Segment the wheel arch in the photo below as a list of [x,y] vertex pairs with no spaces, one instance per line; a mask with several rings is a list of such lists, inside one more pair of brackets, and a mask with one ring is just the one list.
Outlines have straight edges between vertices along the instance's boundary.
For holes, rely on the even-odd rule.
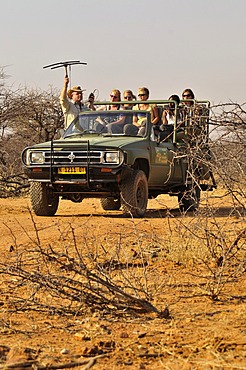
[[137,158],[134,163],[133,168],[139,170],[141,170],[145,173],[147,180],[149,177],[150,168],[148,160],[144,158]]

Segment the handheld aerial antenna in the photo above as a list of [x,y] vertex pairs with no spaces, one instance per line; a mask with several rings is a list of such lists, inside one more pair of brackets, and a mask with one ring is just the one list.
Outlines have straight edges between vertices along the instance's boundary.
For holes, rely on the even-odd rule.
[[98,89],[94,89],[92,93],[94,96],[96,101],[98,98],[99,94],[99,90]]
[[[80,64],[84,65],[88,65],[87,64],[86,62],[81,62],[77,60],[73,61],[71,61],[59,62],[50,64],[43,67],[44,69],[47,68],[56,69],[62,67],[66,68],[65,69],[65,76],[67,77],[71,76],[71,66]],[[68,73],[68,66],[69,68],[69,76]]]

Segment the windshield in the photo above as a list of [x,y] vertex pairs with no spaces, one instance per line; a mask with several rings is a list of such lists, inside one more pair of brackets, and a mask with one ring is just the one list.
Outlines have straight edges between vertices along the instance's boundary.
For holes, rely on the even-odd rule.
[[[96,111],[84,112],[80,113],[78,117],[71,123],[65,132],[64,137],[81,135],[85,135],[92,134],[111,136],[120,135],[129,136],[144,137],[147,132],[147,122],[150,122],[149,116],[149,112],[144,111],[127,111],[120,110],[116,111]],[[141,114],[141,120],[138,119]]]

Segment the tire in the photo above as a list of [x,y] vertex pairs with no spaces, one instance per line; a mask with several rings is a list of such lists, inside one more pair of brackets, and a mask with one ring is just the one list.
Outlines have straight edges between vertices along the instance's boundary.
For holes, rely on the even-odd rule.
[[121,206],[120,200],[119,199],[109,198],[101,198],[100,200],[102,208],[105,210],[119,210]]
[[37,216],[53,216],[56,212],[58,207],[59,201],[59,196],[52,193],[52,192],[45,183],[37,182],[31,182],[30,187],[30,196],[32,208],[34,212]]
[[184,191],[179,193],[178,196],[179,207],[181,212],[195,211],[198,209],[200,201],[200,187],[196,185],[197,186],[188,185]]
[[141,170],[134,170],[131,175],[122,180],[121,191],[121,202],[123,209],[123,213],[130,213],[134,217],[143,217],[146,211],[148,200],[148,184],[147,179],[145,173]]

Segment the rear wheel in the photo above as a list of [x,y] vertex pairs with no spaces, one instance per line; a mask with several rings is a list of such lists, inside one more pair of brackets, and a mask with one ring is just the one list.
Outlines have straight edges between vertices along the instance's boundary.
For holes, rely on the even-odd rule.
[[197,185],[191,186],[193,185],[187,185],[185,190],[184,191],[179,193],[178,195],[179,207],[181,211],[181,212],[194,211],[198,209],[200,201],[200,187]]
[[127,176],[122,182],[121,191],[121,202],[124,212],[132,214],[132,216],[137,217],[143,217],[146,211],[148,200],[148,184],[147,179],[145,173],[141,170],[134,170],[131,175]]
[[51,189],[49,188],[48,188],[47,184],[39,182],[31,182],[30,187],[30,197],[32,206],[34,213],[38,216],[53,216],[56,212],[58,207],[59,201],[59,196],[53,193]]
[[119,210],[121,206],[120,200],[119,199],[109,198],[101,198],[100,200],[102,208],[105,210]]

